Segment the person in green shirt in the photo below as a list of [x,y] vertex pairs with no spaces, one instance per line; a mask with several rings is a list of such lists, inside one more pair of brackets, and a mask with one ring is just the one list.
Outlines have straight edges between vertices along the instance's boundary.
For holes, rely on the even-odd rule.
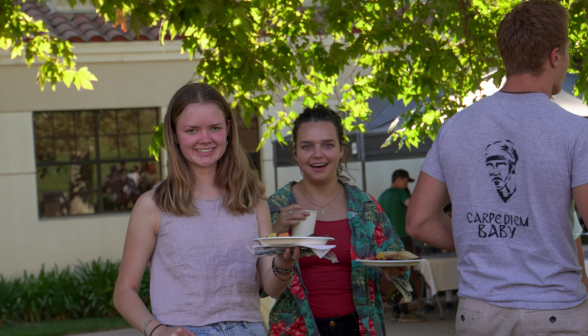
[[[388,217],[394,229],[401,239],[406,250],[414,253],[414,247],[412,239],[407,233],[405,226],[407,208],[410,202],[410,193],[408,190],[408,183],[414,181],[406,170],[398,169],[392,173],[392,183],[391,187],[382,193],[378,200],[384,211]],[[421,322],[425,320],[423,316],[416,315],[409,312],[407,304],[400,304],[393,307],[392,321],[407,322]],[[417,293],[420,297],[421,293],[418,278],[418,273],[412,271],[410,277]]]

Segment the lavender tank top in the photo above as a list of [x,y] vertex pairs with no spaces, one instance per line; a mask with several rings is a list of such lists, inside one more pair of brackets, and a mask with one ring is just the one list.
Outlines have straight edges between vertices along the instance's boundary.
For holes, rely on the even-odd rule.
[[262,322],[256,272],[257,259],[247,250],[246,245],[254,245],[253,239],[258,238],[258,223],[255,213],[236,216],[222,206],[223,201],[222,197],[217,199],[195,201],[199,214],[191,217],[179,216],[163,212],[155,248],[150,263],[151,280],[150,285],[150,295],[153,314],[162,324],[180,326],[203,326],[217,322],[230,321]]

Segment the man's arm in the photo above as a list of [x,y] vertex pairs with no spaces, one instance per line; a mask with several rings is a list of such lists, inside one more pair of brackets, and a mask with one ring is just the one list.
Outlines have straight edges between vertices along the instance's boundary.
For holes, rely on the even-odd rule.
[[[573,188],[572,190],[574,201],[579,212],[582,218],[588,218],[588,184],[586,184]],[[582,246],[581,245],[581,240],[579,237],[576,241],[576,245],[578,254],[578,258],[580,265],[582,268],[582,281],[588,291],[588,280],[584,262]]]
[[455,250],[451,223],[451,219],[442,212],[443,208],[450,202],[449,196],[446,184],[432,177],[421,171],[412,197],[407,211],[406,224],[406,230],[409,235],[414,238],[425,243],[447,250]]
[[578,257],[579,264],[582,268],[582,277],[581,281],[584,285],[587,291],[588,291],[588,278],[585,267],[585,263],[582,246],[580,237],[579,236],[576,240],[576,246]]

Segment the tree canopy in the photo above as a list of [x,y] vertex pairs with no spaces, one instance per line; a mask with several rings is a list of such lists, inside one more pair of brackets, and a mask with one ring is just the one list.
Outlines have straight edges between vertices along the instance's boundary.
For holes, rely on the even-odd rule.
[[[265,139],[274,134],[278,140],[284,141],[279,130],[289,126],[297,114],[292,105],[300,98],[306,107],[332,99],[338,101],[336,108],[345,113],[345,125],[348,131],[365,130],[362,122],[371,116],[366,99],[376,96],[391,101],[415,102],[417,107],[404,115],[402,128],[395,129],[386,143],[396,141],[400,145],[416,146],[427,136],[434,139],[442,123],[465,106],[465,98],[471,93],[479,90],[482,80],[491,79],[497,86],[505,75],[496,45],[496,31],[502,17],[518,2],[507,0],[251,0],[78,0],[83,3],[90,2],[106,20],[123,25],[138,32],[140,27],[161,24],[160,39],[163,44],[166,33],[173,38],[182,38],[182,50],[198,60],[195,72],[205,82],[217,88],[241,110],[245,119],[256,114],[267,127]],[[0,17],[0,47],[11,50],[14,56],[23,55],[29,64],[36,56],[42,63],[38,79],[39,83],[73,82],[79,87],[90,88],[93,75],[85,68],[76,71],[71,44],[48,36],[42,22],[34,22],[20,11],[12,0],[0,0],[3,8]],[[587,56],[588,42],[588,14],[585,1],[561,0],[570,13],[571,72],[581,72],[575,94],[586,93],[587,70],[580,65]],[[267,115],[268,107],[276,105],[280,107],[277,115]],[[77,2],[69,0],[72,7]]]

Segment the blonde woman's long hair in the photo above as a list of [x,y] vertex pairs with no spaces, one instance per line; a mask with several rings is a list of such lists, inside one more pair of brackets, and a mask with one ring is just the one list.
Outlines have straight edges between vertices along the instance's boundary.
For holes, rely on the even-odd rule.
[[231,126],[227,138],[228,143],[225,152],[218,162],[216,172],[216,183],[224,192],[223,206],[234,214],[252,213],[254,208],[260,199],[266,199],[264,195],[264,187],[250,167],[249,160],[239,141],[238,130],[238,123],[229,105],[220,92],[207,84],[199,83],[189,83],[180,88],[171,99],[164,120],[164,129],[163,134],[168,160],[168,177],[155,188],[154,200],[158,207],[163,211],[177,215],[191,216],[198,214],[194,199],[193,187],[197,183],[185,158],[182,154],[176,140],[176,126],[178,118],[183,112],[187,105],[194,103],[209,104],[215,104],[223,112],[226,125],[231,121]]

